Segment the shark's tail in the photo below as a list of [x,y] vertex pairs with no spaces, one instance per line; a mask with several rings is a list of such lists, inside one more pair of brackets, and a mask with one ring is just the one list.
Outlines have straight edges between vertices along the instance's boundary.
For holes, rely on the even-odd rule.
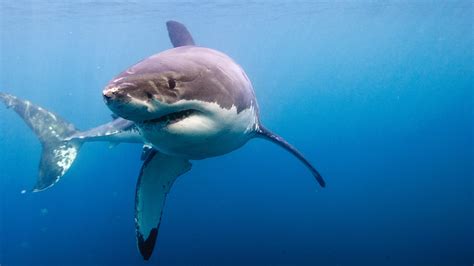
[[72,124],[71,124],[62,119],[54,113],[48,111],[41,107],[37,106],[26,100],[22,100],[12,95],[0,92],[0,100],[3,101],[8,108],[12,108],[25,122],[34,132],[39,139],[42,145],[42,151],[37,182],[33,189],[33,192],[41,191],[50,187],[56,183],[67,171],[71,166],[77,155],[82,143],[76,140],[64,140],[78,131]]

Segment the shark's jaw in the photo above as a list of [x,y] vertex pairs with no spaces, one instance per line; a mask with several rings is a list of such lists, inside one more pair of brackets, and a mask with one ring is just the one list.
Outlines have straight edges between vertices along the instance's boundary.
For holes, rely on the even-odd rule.
[[169,126],[176,123],[186,119],[191,116],[201,112],[200,111],[193,109],[184,109],[186,110],[177,111],[165,114],[156,118],[152,119],[145,120],[141,122],[138,122],[138,124],[148,125],[151,124],[159,124],[165,126]]
[[203,100],[197,88],[195,94],[196,98],[184,97],[179,90],[184,84],[175,84],[173,97],[166,96],[170,91],[160,93],[160,86],[157,91],[152,91],[147,87],[134,86],[127,82],[122,83],[114,81],[103,90],[104,100],[109,109],[122,118],[133,121],[137,127],[145,143],[149,144],[162,153],[188,159],[201,159],[221,155],[236,149],[241,146],[254,135],[258,122],[258,108],[254,102],[247,106],[236,103],[229,106],[220,100],[219,95],[209,95]]
[[129,101],[115,104],[110,103],[109,108],[116,114],[134,122],[144,140],[162,153],[188,159],[203,159],[224,154],[239,147],[252,137],[258,121],[255,109],[249,108],[239,113],[235,107],[227,109],[220,106],[214,102],[205,102],[197,100],[182,100],[169,104],[154,100],[140,103],[136,98]]
[[163,126],[171,125],[199,112],[196,108],[193,108],[181,103],[177,104],[171,103],[166,103],[159,100],[159,95],[151,95],[145,99],[134,97],[127,93],[117,94],[121,91],[114,87],[108,87],[103,93],[104,101],[111,111],[122,118],[136,122],[138,124],[159,124]]

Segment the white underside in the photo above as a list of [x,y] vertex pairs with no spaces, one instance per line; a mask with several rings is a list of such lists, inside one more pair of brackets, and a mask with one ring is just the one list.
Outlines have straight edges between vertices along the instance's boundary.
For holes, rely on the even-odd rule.
[[188,159],[201,159],[221,155],[237,149],[247,142],[253,135],[258,123],[257,114],[255,108],[251,107],[238,113],[235,106],[229,109],[222,108],[216,103],[212,103],[195,100],[182,100],[170,105],[161,103],[163,108],[177,110],[193,109],[201,111],[200,112],[182,120],[167,126],[163,123],[145,124],[136,123],[145,140],[163,153]]

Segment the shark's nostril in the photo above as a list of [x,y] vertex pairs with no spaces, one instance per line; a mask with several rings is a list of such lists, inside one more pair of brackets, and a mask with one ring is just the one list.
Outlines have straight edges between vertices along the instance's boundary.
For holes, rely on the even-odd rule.
[[109,91],[104,91],[103,93],[103,97],[106,102],[107,102],[111,101],[114,97],[115,95],[112,91],[108,90]]

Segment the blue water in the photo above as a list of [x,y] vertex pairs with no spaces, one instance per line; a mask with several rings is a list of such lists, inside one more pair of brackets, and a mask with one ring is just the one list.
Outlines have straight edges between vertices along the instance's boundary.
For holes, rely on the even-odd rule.
[[123,144],[111,149],[107,143],[87,143],[68,173],[55,187],[40,193],[20,193],[34,186],[41,147],[35,136],[13,111],[0,107],[0,265],[225,265],[272,264],[305,265],[470,265],[474,263],[473,132],[474,112],[473,1],[383,1],[331,3],[293,2],[208,2],[156,3],[152,1],[51,1],[0,1],[0,90],[28,99],[59,114],[83,130],[110,121],[110,112],[102,101],[101,90],[110,79],[142,58],[171,47],[165,27],[166,20],[173,19],[186,23],[198,44],[224,51],[243,66],[253,83],[259,103],[263,123],[300,149],[325,177],[328,188],[320,189],[311,175],[297,160],[276,146],[263,140],[252,140],[242,148],[225,156],[194,162],[192,171],[179,178],[168,197],[155,251],[149,264],[143,261],[135,245],[134,211],[135,183],[141,163],[139,145]]

